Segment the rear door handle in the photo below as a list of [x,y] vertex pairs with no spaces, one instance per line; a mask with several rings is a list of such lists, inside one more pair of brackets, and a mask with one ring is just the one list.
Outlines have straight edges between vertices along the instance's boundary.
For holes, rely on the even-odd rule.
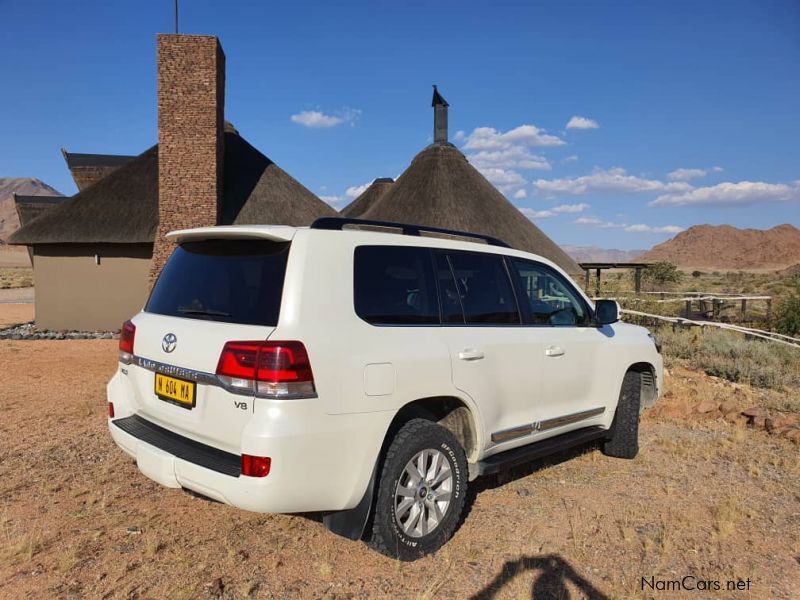
[[545,351],[546,356],[551,357],[555,357],[564,355],[565,351],[562,347],[558,346],[548,346]]
[[484,353],[477,350],[471,349],[467,349],[458,353],[458,358],[461,360],[470,361],[475,360],[479,360],[484,358]]

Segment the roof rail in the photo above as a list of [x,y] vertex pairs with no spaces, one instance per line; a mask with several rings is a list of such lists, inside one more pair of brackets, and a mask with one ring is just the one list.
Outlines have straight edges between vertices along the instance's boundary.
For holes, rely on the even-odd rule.
[[342,230],[347,225],[361,225],[396,229],[400,229],[403,235],[420,236],[422,232],[436,233],[461,237],[480,239],[490,245],[509,248],[509,244],[495,237],[474,233],[427,226],[384,221],[371,220],[352,218],[330,217],[320,217],[311,224],[310,229],[331,230]]

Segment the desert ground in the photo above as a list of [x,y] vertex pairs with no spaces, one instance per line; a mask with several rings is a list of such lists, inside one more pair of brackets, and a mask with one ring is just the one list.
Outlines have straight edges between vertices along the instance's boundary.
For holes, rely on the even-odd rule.
[[[753,405],[776,406],[781,393],[730,383],[679,367],[670,371],[663,400],[642,418],[640,455],[633,462],[606,458],[595,448],[584,448],[517,471],[471,484],[468,515],[452,540],[438,553],[413,563],[400,563],[373,552],[364,543],[345,540],[326,531],[316,515],[263,515],[248,513],[179,491],[162,488],[146,479],[108,437],[104,385],[116,367],[115,340],[76,340],[68,341],[0,341],[0,598],[513,598],[800,598],[800,447],[788,437],[748,426],[743,416],[722,418],[716,405],[729,401],[742,410]],[[668,582],[688,576],[690,582],[719,581],[723,591],[657,592],[641,581]],[[726,592],[727,581],[747,589]]]

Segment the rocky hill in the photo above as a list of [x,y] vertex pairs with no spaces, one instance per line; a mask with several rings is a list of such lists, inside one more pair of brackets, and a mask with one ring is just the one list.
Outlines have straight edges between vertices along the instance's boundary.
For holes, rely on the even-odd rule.
[[749,229],[740,229],[727,225],[714,226],[710,225],[698,225],[692,227],[645,253],[639,259],[645,262],[667,261],[674,263],[683,268],[726,270],[761,270],[784,269],[800,262],[800,229],[790,224],[783,224],[767,230]]
[[571,257],[578,262],[632,262],[647,251],[642,249],[634,250],[626,250],[608,249],[592,246],[562,245],[562,249]]
[[33,178],[16,178],[0,177],[0,241],[4,240],[20,226],[14,203],[13,194],[28,195],[60,196],[60,192],[40,180]]

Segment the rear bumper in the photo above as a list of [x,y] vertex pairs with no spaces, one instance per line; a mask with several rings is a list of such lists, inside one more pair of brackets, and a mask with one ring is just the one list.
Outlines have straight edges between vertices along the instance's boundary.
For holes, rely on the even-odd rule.
[[[238,455],[222,451],[169,431],[179,446],[172,446],[140,429],[128,426],[121,427],[114,422],[125,422],[138,413],[130,404],[116,374],[107,387],[109,401],[114,402],[116,418],[109,420],[109,431],[115,443],[134,459],[144,475],[166,487],[185,488],[215,500],[246,510],[264,513],[288,513],[344,510],[356,506],[364,494],[386,431],[393,415],[388,412],[330,415],[321,410],[320,401],[282,401],[279,411],[273,401],[257,400],[253,415],[242,433],[241,450]],[[242,476],[231,468],[242,453],[271,457],[271,472],[264,478]],[[147,416],[139,414],[143,421],[148,422]],[[181,446],[181,439],[190,444]]]

